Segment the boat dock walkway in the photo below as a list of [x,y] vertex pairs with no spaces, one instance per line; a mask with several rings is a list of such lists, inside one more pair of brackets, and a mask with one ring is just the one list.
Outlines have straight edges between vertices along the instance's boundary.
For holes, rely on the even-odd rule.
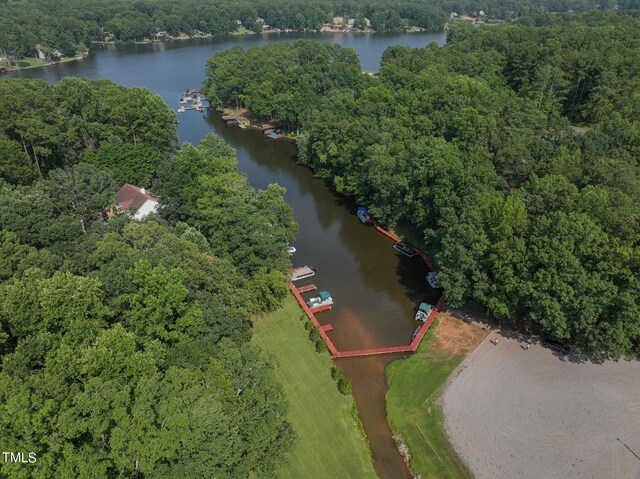
[[314,313],[310,309],[295,286],[291,282],[289,286],[291,291],[294,295],[312,323],[318,330],[320,335],[329,349],[330,354],[334,357],[339,353],[328,336],[324,330],[315,317]]
[[311,284],[312,285],[308,285],[297,288],[297,291],[300,293],[304,293],[316,290],[317,288],[315,285]]
[[315,314],[316,313],[317,313],[329,310],[332,308],[332,305],[328,304],[324,305],[323,305],[315,307],[316,308],[311,308],[310,311]]
[[[446,307],[444,295],[442,295],[420,328],[419,332],[408,345],[386,347],[343,351],[338,351],[333,343],[326,333],[333,330],[333,326],[329,324],[323,326],[319,324],[314,314],[315,313],[331,309],[331,305],[327,305],[312,309],[309,308],[300,294],[317,288],[313,285],[296,288],[291,281],[290,289],[309,318],[312,323],[317,329],[328,348],[332,357],[337,358],[358,357],[376,355],[415,352],[421,341],[433,322],[436,315]],[[396,236],[380,227],[373,217],[371,217],[372,224],[377,230],[389,238],[397,242],[402,240]],[[418,254],[432,271],[435,269],[431,261],[425,253],[415,248]],[[292,276],[292,281],[295,281],[294,276]]]

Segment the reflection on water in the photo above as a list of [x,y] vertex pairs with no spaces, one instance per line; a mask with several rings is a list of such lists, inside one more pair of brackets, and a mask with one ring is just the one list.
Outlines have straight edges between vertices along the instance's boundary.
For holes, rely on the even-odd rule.
[[[335,301],[334,310],[317,315],[322,324],[332,324],[334,328],[329,334],[339,350],[408,344],[416,324],[413,319],[418,304],[423,301],[435,304],[436,296],[424,281],[427,271],[422,261],[403,257],[392,248],[392,242],[369,226],[362,225],[355,214],[356,204],[334,194],[324,180],[315,178],[310,170],[295,163],[296,147],[287,140],[266,140],[261,133],[224,125],[218,113],[192,111],[179,115],[178,133],[183,141],[197,143],[208,133],[215,132],[238,151],[239,169],[245,173],[253,187],[264,188],[270,183],[278,183],[287,189],[286,200],[292,206],[301,230],[295,244],[294,265],[314,265],[318,272],[312,281],[319,289],[330,291]],[[179,95],[187,88],[200,87],[204,78],[204,63],[212,54],[235,45],[249,46],[304,37],[330,41],[355,48],[359,54],[364,69],[377,70],[382,51],[391,44],[403,44],[415,47],[423,46],[432,41],[443,43],[445,36],[441,34],[370,35],[318,34],[255,35],[214,40],[201,40],[120,47],[107,46],[93,51],[88,60],[14,73],[10,75],[44,79],[52,83],[65,75],[80,76],[95,79],[110,79],[126,86],[141,85],[162,96],[169,107],[177,108]],[[337,361],[352,380],[354,396],[372,448],[376,470],[383,479],[409,478],[409,473],[393,443],[385,418],[384,395],[386,391],[384,368],[393,357],[344,359]]]

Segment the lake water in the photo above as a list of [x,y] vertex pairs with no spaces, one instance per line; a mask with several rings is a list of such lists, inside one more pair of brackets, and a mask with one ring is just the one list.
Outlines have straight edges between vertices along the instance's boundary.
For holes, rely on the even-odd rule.
[[[356,204],[335,194],[323,180],[314,177],[311,171],[295,163],[296,147],[286,140],[266,140],[261,133],[225,125],[218,113],[210,110],[205,113],[191,111],[177,116],[180,122],[178,130],[181,140],[196,143],[213,131],[237,150],[240,170],[246,174],[253,187],[263,188],[270,183],[278,183],[287,189],[286,200],[293,208],[301,232],[294,244],[298,251],[293,257],[294,265],[314,265],[318,271],[312,282],[321,289],[330,291],[335,301],[333,310],[318,315],[319,322],[333,325],[334,330],[328,333],[339,350],[408,344],[416,324],[413,319],[418,304],[423,301],[435,303],[435,296],[425,282],[426,269],[421,260],[404,258],[392,249],[392,242],[372,228],[361,224],[355,214]],[[377,71],[382,53],[389,45],[426,46],[429,42],[445,43],[445,33],[380,34],[312,34],[290,33],[231,37],[222,39],[199,39],[139,45],[116,46],[110,45],[96,46],[87,60],[13,73],[9,75],[44,79],[52,83],[64,76],[79,76],[91,79],[109,79],[126,86],[143,86],[160,95],[171,108],[178,108],[178,97],[188,88],[198,88],[202,85],[206,60],[216,52],[238,45],[247,48],[275,42],[305,38],[336,43],[357,50],[364,70]],[[384,479],[410,478],[409,473],[394,445],[385,418],[384,394],[386,389],[383,367],[396,357],[342,359],[337,362],[352,379],[354,394],[363,424],[371,445],[376,471]]]

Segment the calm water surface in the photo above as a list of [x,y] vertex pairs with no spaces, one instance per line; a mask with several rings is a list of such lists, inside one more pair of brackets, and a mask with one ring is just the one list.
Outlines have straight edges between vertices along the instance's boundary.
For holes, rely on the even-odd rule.
[[[426,268],[420,260],[403,258],[393,250],[391,241],[358,221],[353,203],[334,194],[324,181],[314,177],[311,171],[295,163],[296,150],[293,144],[285,140],[265,140],[260,132],[243,130],[223,124],[217,112],[200,113],[192,111],[179,115],[178,133],[183,141],[197,143],[208,133],[215,132],[237,150],[240,168],[254,187],[263,188],[270,183],[278,183],[287,189],[286,201],[294,207],[295,218],[300,226],[299,236],[294,244],[298,251],[293,257],[294,265],[314,265],[318,272],[313,281],[319,288],[330,291],[335,301],[333,310],[318,315],[319,322],[333,325],[334,329],[328,333],[339,350],[408,344],[416,324],[412,318],[420,301],[435,303],[435,296],[425,283]],[[238,45],[246,48],[275,42],[305,38],[333,42],[357,50],[364,70],[377,71],[382,52],[389,46],[398,44],[421,48],[431,42],[444,43],[445,33],[427,33],[380,35],[374,34],[303,34],[295,33],[245,36],[211,40],[193,40],[141,45],[96,47],[87,60],[20,72],[11,75],[45,79],[52,83],[64,76],[78,76],[94,79],[109,79],[126,86],[143,86],[162,96],[170,107],[177,108],[179,95],[187,88],[197,88],[202,85],[206,60],[216,52]],[[344,359],[338,362],[352,379],[354,395],[370,442],[378,475],[384,479],[409,478],[409,473],[394,445],[385,418],[384,394],[386,390],[384,367],[393,357]]]

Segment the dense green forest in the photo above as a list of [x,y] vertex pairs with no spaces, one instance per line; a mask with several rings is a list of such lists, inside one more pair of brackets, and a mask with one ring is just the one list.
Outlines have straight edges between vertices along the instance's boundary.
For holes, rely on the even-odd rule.
[[301,30],[318,29],[335,16],[347,16],[354,19],[356,27],[365,27],[365,18],[370,20],[372,29],[378,32],[396,32],[413,26],[432,31],[441,31],[451,12],[476,15],[482,10],[488,18],[507,19],[550,12],[587,11],[598,9],[609,10],[614,7],[622,9],[640,8],[639,0],[628,0],[597,2],[593,0],[404,0],[400,1],[388,0],[248,0],[212,2],[208,0],[112,0],[0,0],[0,51],[16,57],[36,55],[36,45],[71,56],[77,51],[85,50],[93,41],[102,40],[108,31],[115,41],[141,41],[145,38],[152,38],[156,32],[166,32],[170,35],[195,34],[227,35],[238,27],[237,20],[249,31],[260,32],[264,24],[273,29],[290,29]]
[[640,57],[640,17],[636,14],[593,14],[531,18],[517,24],[486,27],[460,26],[453,29],[444,48],[433,44],[421,49],[391,46],[383,56],[379,79],[361,74],[352,50],[309,42],[230,50],[212,56],[207,65],[206,95],[225,105],[244,105],[258,116],[303,133],[298,137],[299,161],[313,168],[317,175],[331,181],[339,193],[353,196],[389,227],[408,224],[422,235],[427,248],[434,256],[449,305],[468,304],[517,325],[568,340],[582,349],[613,357],[640,354],[640,136],[640,104],[638,72]]
[[[110,82],[67,78],[52,86],[32,79],[0,80],[0,286],[0,450],[35,452],[38,462],[29,467],[0,460],[0,476],[9,478],[36,477],[247,477],[253,472],[269,478],[294,439],[283,391],[275,379],[274,361],[251,344],[250,316],[273,309],[286,293],[290,264],[285,245],[297,232],[290,207],[283,202],[284,190],[274,185],[256,192],[238,171],[235,151],[211,134],[198,145],[177,147],[175,114],[157,96],[142,88],[125,89]],[[126,181],[148,187],[159,196],[163,208],[140,223],[121,213],[110,217],[117,189]]]

